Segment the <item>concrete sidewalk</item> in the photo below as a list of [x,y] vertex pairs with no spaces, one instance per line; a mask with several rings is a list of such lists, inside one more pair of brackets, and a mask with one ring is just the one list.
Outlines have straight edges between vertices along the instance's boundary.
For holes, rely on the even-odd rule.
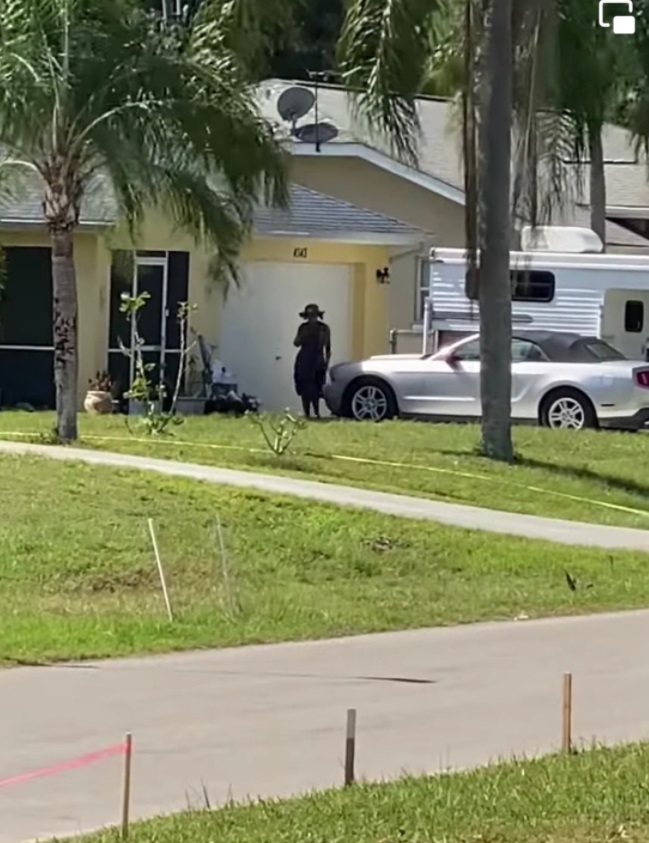
[[[51,764],[121,741],[128,730],[134,734],[133,811],[134,818],[186,808],[188,799],[200,805],[204,784],[214,805],[232,796],[283,796],[341,783],[346,708],[358,708],[357,774],[373,778],[479,764],[513,752],[530,754],[557,749],[560,740],[562,672],[574,672],[575,735],[586,740],[618,741],[649,737],[649,666],[644,648],[649,637],[649,611],[624,614],[403,632],[328,641],[253,647],[134,660],[0,671],[3,716],[0,720],[0,779]],[[69,834],[120,821],[121,761],[117,757],[80,770],[0,789],[0,843],[12,843],[44,836]]]
[[281,476],[260,474],[136,456],[66,447],[9,442],[0,442],[0,453],[25,454],[155,472],[213,483],[293,496],[345,506],[371,510],[414,519],[430,520],[454,526],[551,541],[571,545],[591,546],[612,549],[649,550],[649,530],[626,528],[560,520],[447,503],[437,501]]

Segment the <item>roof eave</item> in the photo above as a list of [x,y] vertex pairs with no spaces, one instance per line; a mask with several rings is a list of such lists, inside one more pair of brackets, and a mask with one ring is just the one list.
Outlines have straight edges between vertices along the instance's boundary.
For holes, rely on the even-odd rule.
[[[41,229],[45,230],[47,226],[44,220],[40,220],[0,217],[0,227],[7,229],[30,229],[32,230]],[[80,221],[77,225],[75,230],[104,230],[112,227],[116,225],[116,221],[96,221],[90,220],[88,221]]]
[[454,203],[464,207],[465,201],[464,191],[442,180],[393,159],[388,155],[360,142],[334,141],[327,144],[321,144],[319,151],[310,145],[293,142],[291,151],[295,156],[306,157],[320,156],[325,157],[357,157]]
[[295,231],[283,231],[279,230],[263,231],[255,229],[254,236],[259,239],[309,239],[323,242],[342,243],[366,245],[382,245],[387,246],[419,244],[427,239],[425,232],[400,233],[380,232],[355,232],[347,230],[343,232],[331,231],[315,231],[311,230]]

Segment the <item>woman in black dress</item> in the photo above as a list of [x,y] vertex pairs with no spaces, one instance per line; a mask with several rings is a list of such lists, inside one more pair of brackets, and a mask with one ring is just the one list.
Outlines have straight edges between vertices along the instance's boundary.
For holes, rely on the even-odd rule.
[[308,304],[299,315],[304,321],[298,328],[293,345],[298,348],[294,366],[294,383],[296,392],[301,399],[305,417],[310,418],[312,408],[316,418],[320,417],[320,401],[331,354],[331,338],[329,326],[322,321],[324,314],[317,304]]

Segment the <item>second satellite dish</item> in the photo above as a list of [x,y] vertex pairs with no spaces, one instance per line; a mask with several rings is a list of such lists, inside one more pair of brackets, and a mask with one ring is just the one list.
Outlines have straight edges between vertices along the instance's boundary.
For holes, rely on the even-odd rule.
[[279,97],[277,103],[277,110],[282,119],[293,123],[308,113],[315,103],[315,97],[312,91],[304,87],[296,86],[286,89]]
[[333,124],[326,122],[320,122],[303,125],[295,129],[294,134],[298,140],[305,143],[318,144],[323,144],[331,141],[338,136],[338,130]]

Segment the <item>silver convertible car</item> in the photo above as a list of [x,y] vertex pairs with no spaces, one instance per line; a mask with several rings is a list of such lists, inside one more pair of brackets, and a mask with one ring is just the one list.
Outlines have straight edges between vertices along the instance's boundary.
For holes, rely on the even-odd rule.
[[[512,342],[512,419],[518,422],[538,423],[546,427],[578,429],[590,427],[637,430],[649,423],[649,362],[627,360],[620,352],[600,339],[570,333],[515,330]],[[431,355],[399,354],[372,357],[362,362],[341,363],[332,367],[324,391],[325,401],[332,414],[361,420],[380,421],[398,416],[430,419],[440,421],[477,420],[481,416],[479,335],[471,335]]]

